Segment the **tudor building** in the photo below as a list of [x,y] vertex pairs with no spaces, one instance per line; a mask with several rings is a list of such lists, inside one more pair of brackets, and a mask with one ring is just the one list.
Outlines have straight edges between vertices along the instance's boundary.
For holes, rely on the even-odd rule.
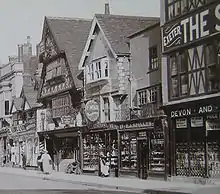
[[169,119],[169,127],[170,147],[169,151],[170,157],[170,169],[169,173],[173,176],[177,175],[215,178],[220,176],[219,166],[220,162],[219,156],[220,148],[220,108],[219,104],[220,96],[220,81],[219,77],[220,69],[220,5],[218,0],[196,0],[192,1],[182,0],[161,0],[161,17],[163,50],[164,58],[163,56],[162,75],[164,108]]
[[46,138],[46,147],[51,156],[53,156],[58,168],[63,171],[64,162],[75,159],[79,161],[80,153],[80,142],[81,142],[77,126],[82,125],[82,120],[79,108],[82,90],[82,83],[77,79],[79,58],[81,57],[82,53],[88,34],[91,22],[90,20],[69,18],[61,18],[45,17],[44,22],[42,37],[40,45],[40,61],[43,65],[42,70],[40,87],[38,93],[38,100],[43,103],[44,107],[47,109],[46,114],[42,114],[42,122],[47,121],[47,127],[40,132],[39,135],[41,141]]

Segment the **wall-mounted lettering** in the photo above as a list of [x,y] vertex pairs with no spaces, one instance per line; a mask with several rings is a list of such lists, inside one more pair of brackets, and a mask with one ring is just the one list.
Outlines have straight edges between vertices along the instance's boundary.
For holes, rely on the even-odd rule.
[[185,116],[191,115],[192,114],[192,110],[190,109],[181,109],[179,110],[171,111],[171,118]]
[[164,51],[167,51],[174,47],[190,43],[205,37],[207,37],[215,33],[220,33],[220,6],[219,2],[216,1],[216,2],[210,5],[208,9],[206,8],[203,9],[196,12],[193,12],[191,15],[186,17],[174,24],[168,24],[163,27],[163,41]]

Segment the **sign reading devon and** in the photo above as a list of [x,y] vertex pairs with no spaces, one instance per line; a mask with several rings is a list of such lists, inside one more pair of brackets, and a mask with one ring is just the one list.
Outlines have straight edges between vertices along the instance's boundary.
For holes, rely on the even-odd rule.
[[201,38],[209,36],[217,32],[220,32],[220,4],[216,2],[216,3],[210,5],[209,8],[203,9],[204,10],[199,10],[199,12],[193,12],[190,17],[189,15],[183,19],[172,25],[168,24],[169,26],[164,25],[163,30],[163,35],[164,51],[167,51],[177,46],[187,44],[197,40]]

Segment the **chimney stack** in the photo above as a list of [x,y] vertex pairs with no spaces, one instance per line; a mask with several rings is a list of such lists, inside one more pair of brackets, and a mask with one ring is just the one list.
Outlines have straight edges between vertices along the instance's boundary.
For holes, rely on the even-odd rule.
[[105,14],[108,15],[110,14],[110,9],[109,2],[106,2],[105,5]]
[[27,36],[27,44],[30,44],[30,41],[31,37],[29,36]]
[[18,44],[18,62],[21,62],[21,45]]

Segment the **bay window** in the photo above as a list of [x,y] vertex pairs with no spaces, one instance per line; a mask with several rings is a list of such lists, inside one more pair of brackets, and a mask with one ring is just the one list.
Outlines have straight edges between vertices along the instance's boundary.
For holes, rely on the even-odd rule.
[[107,58],[100,58],[102,59],[95,60],[87,66],[87,82],[91,82],[96,81],[110,77],[109,76],[109,62]]

